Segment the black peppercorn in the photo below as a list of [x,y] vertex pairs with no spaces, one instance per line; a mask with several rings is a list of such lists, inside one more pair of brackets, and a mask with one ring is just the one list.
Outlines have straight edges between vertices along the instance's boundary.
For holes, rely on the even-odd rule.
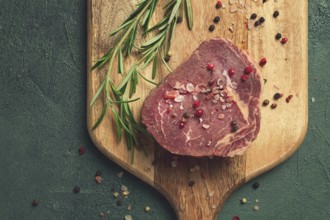
[[177,24],[182,23],[182,19],[183,20],[181,16],[178,16],[177,18],[177,22],[176,20]]
[[255,189],[259,188],[260,184],[257,182],[256,181],[253,185],[254,190]]
[[275,100],[276,100],[280,99],[283,95],[279,93],[275,93],[273,97],[274,99]]
[[186,113],[183,114],[183,118],[188,119],[190,118],[190,114],[186,112]]
[[217,9],[220,9],[222,6],[222,2],[221,1],[217,1],[216,6]]
[[272,109],[275,109],[277,106],[277,104],[273,103],[271,106]]
[[237,123],[234,119],[232,122],[231,120],[231,130],[233,133],[237,131],[238,129]]
[[191,182],[190,180],[188,185],[191,187],[193,187],[195,184],[195,182],[191,180]]
[[101,176],[102,174],[103,173],[99,170],[97,170],[95,176]]
[[282,34],[281,33],[277,33],[275,37],[276,40],[280,40],[282,38]]
[[277,11],[276,10],[273,14],[273,17],[276,18],[279,16],[279,12]]
[[218,23],[220,21],[220,17],[218,16],[216,16],[213,20],[214,23]]
[[215,27],[214,25],[210,25],[209,27],[209,31],[212,32],[214,31]]
[[35,201],[34,199],[31,204],[34,208],[35,207],[39,204],[39,201],[35,199]]
[[267,0],[263,0],[263,3],[267,2]]
[[235,124],[236,125],[232,125],[232,131],[233,133],[237,131],[238,130],[238,126]]
[[259,20],[255,22],[254,25],[256,27],[258,27],[260,25],[260,21]]
[[269,100],[265,99],[267,100],[264,100],[262,104],[263,106],[267,106],[269,104]]
[[75,188],[74,186],[73,192],[77,194],[78,193],[80,192],[80,187],[76,186]]
[[168,55],[166,55],[164,59],[166,61],[164,62],[169,62],[171,57]]
[[265,18],[264,17],[260,17],[259,21],[260,23],[261,24],[265,22]]
[[257,18],[257,14],[255,13],[253,13],[250,17],[250,19],[254,20],[255,19]]

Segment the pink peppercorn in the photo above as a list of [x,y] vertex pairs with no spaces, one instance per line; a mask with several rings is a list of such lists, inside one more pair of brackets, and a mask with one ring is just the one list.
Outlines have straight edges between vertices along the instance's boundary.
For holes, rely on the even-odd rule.
[[208,70],[212,71],[214,68],[214,64],[208,64],[207,67]]
[[217,10],[218,9],[222,7],[222,2],[221,1],[217,1],[216,6]]
[[84,147],[80,147],[78,150],[79,155],[83,155],[85,153],[86,149]]
[[199,109],[195,111],[195,116],[198,117],[202,117],[203,113],[204,113],[202,109]]
[[243,74],[241,78],[242,81],[246,81],[248,79],[248,75],[247,74]]
[[267,62],[267,60],[264,56],[263,59],[262,57],[259,63],[260,66],[264,66]]
[[253,70],[251,66],[248,66],[246,67],[244,72],[246,73],[244,74],[248,74],[252,73]]
[[194,101],[192,106],[195,108],[199,107],[201,103],[199,102],[201,101]]
[[180,122],[179,127],[181,129],[183,129],[185,127],[185,123],[184,122]]
[[282,44],[286,44],[288,42],[288,38],[287,37],[283,37],[285,38],[282,38],[281,42]]
[[234,68],[230,68],[228,71],[229,76],[232,77],[235,73],[235,69]]

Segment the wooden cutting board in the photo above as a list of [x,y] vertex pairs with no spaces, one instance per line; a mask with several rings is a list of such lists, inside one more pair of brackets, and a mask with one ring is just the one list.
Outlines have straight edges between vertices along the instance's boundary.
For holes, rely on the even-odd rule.
[[[246,0],[246,8],[243,13],[239,12],[230,13],[231,6],[227,1],[223,1],[228,7],[219,10],[215,9],[216,1],[202,0],[192,0],[194,16],[194,27],[192,31],[188,31],[185,22],[177,26],[171,52],[174,53],[169,64],[173,70],[189,57],[202,41],[215,37],[227,38],[232,40],[239,47],[247,51],[257,62],[262,57],[266,57],[268,61],[267,65],[261,69],[263,78],[267,80],[262,89],[261,100],[268,99],[273,102],[272,97],[277,92],[284,93],[284,98],[276,102],[278,106],[274,111],[268,106],[261,109],[262,116],[261,129],[257,139],[244,155],[231,158],[179,158],[179,165],[175,168],[171,167],[172,156],[155,144],[147,144],[148,158],[141,152],[135,151],[135,162],[131,165],[129,153],[124,142],[117,143],[113,127],[111,112],[107,112],[106,118],[96,130],[91,129],[103,109],[101,101],[96,102],[93,108],[88,108],[88,128],[92,139],[97,147],[108,157],[119,165],[157,189],[168,199],[175,209],[179,220],[202,220],[215,219],[217,213],[233,190],[255,177],[269,170],[284,161],[299,147],[306,133],[308,118],[308,30],[307,26],[308,10],[308,1],[268,1],[263,4],[261,0],[256,1]],[[90,70],[93,62],[102,56],[111,45],[112,41],[108,38],[108,34],[122,23],[134,8],[135,0],[126,1],[116,0],[103,1],[99,0],[88,0],[88,70]],[[88,98],[87,103],[89,103],[99,87],[105,74],[105,69],[88,72]],[[140,80],[136,97],[141,97],[141,100],[133,104],[133,111],[138,119],[143,101],[153,86]],[[255,13],[266,18],[265,25],[257,29],[248,30],[245,25],[247,15]],[[216,25],[215,31],[211,33],[207,30],[213,19],[218,14],[221,18],[220,23]],[[289,38],[288,44],[283,45],[274,38],[278,31]],[[159,64],[158,80],[162,80],[168,73],[163,65]],[[160,19],[162,15],[160,6],[156,11],[154,22]],[[280,16],[276,19],[271,16],[276,9],[280,12]],[[290,94],[294,95],[291,102],[286,104],[285,99]],[[201,170],[192,172],[189,169],[198,164]],[[149,68],[145,72],[147,77],[151,78],[151,72]],[[129,67],[134,61],[134,57],[125,64]],[[117,82],[121,80],[119,75],[114,73]],[[195,181],[195,186],[189,186],[189,181]],[[233,33],[228,29],[233,24]],[[161,4],[168,1],[162,0]]]

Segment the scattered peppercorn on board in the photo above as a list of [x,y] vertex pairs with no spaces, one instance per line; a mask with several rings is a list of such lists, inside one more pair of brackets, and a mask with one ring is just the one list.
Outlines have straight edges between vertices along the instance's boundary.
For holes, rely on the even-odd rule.
[[[216,37],[231,39],[236,45],[249,53],[259,66],[264,80],[261,97],[261,129],[257,139],[244,155],[231,158],[200,158],[174,157],[160,147],[155,144],[146,143],[148,158],[143,152],[135,151],[135,163],[131,165],[130,154],[124,141],[117,143],[114,125],[110,109],[106,114],[105,119],[94,131],[92,128],[102,111],[102,103],[99,99],[91,109],[89,104],[100,86],[105,75],[106,69],[89,71],[95,61],[103,55],[112,44],[109,33],[115,29],[127,18],[134,8],[135,0],[128,1],[112,0],[106,1],[88,0],[88,62],[87,113],[89,133],[96,146],[108,157],[119,165],[157,189],[170,201],[176,211],[178,218],[182,220],[201,219],[214,219],[230,193],[242,184],[267,171],[284,161],[299,147],[307,131],[308,113],[308,1],[266,1],[258,0],[222,1],[222,7],[216,8],[217,1],[201,0],[191,0],[194,17],[194,26],[192,31],[188,30],[185,20],[177,26],[172,43],[171,58],[168,64],[173,69],[186,60],[202,41]],[[140,112],[143,100],[154,86],[140,79],[135,97],[142,97],[139,101],[132,103],[132,108],[136,117],[140,118]],[[160,61],[156,81],[161,81],[169,73]],[[163,17],[161,6],[157,6],[153,22],[157,21]],[[115,70],[112,74],[115,84],[122,80]],[[125,62],[127,69],[138,59],[134,57]],[[151,78],[151,66],[144,71],[146,78]],[[257,16],[255,21],[248,20],[254,12]],[[283,95],[277,99],[273,99],[276,92]],[[214,22],[216,16],[220,16],[220,21]],[[283,37],[276,41],[278,33]],[[268,60],[264,65],[263,56]]]

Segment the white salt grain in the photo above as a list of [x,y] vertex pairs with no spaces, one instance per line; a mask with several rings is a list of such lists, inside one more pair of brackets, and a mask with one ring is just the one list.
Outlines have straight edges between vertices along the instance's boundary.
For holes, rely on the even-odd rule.
[[207,129],[211,126],[210,125],[204,124],[201,126],[205,129]]
[[189,92],[193,92],[195,88],[194,87],[192,83],[188,83],[186,86],[186,90]]
[[231,13],[237,12],[238,9],[236,5],[233,5],[230,10]]
[[218,117],[218,119],[224,119],[225,114],[224,116],[224,114],[219,114]]
[[219,85],[223,85],[223,80],[222,79],[218,79],[217,84],[217,85],[221,86]]
[[171,167],[176,168],[178,163],[176,160],[172,160],[171,163]]
[[125,218],[125,220],[132,220],[132,216],[130,215],[126,215]]
[[182,102],[184,100],[184,96],[182,95],[177,96],[174,100],[176,102]]

